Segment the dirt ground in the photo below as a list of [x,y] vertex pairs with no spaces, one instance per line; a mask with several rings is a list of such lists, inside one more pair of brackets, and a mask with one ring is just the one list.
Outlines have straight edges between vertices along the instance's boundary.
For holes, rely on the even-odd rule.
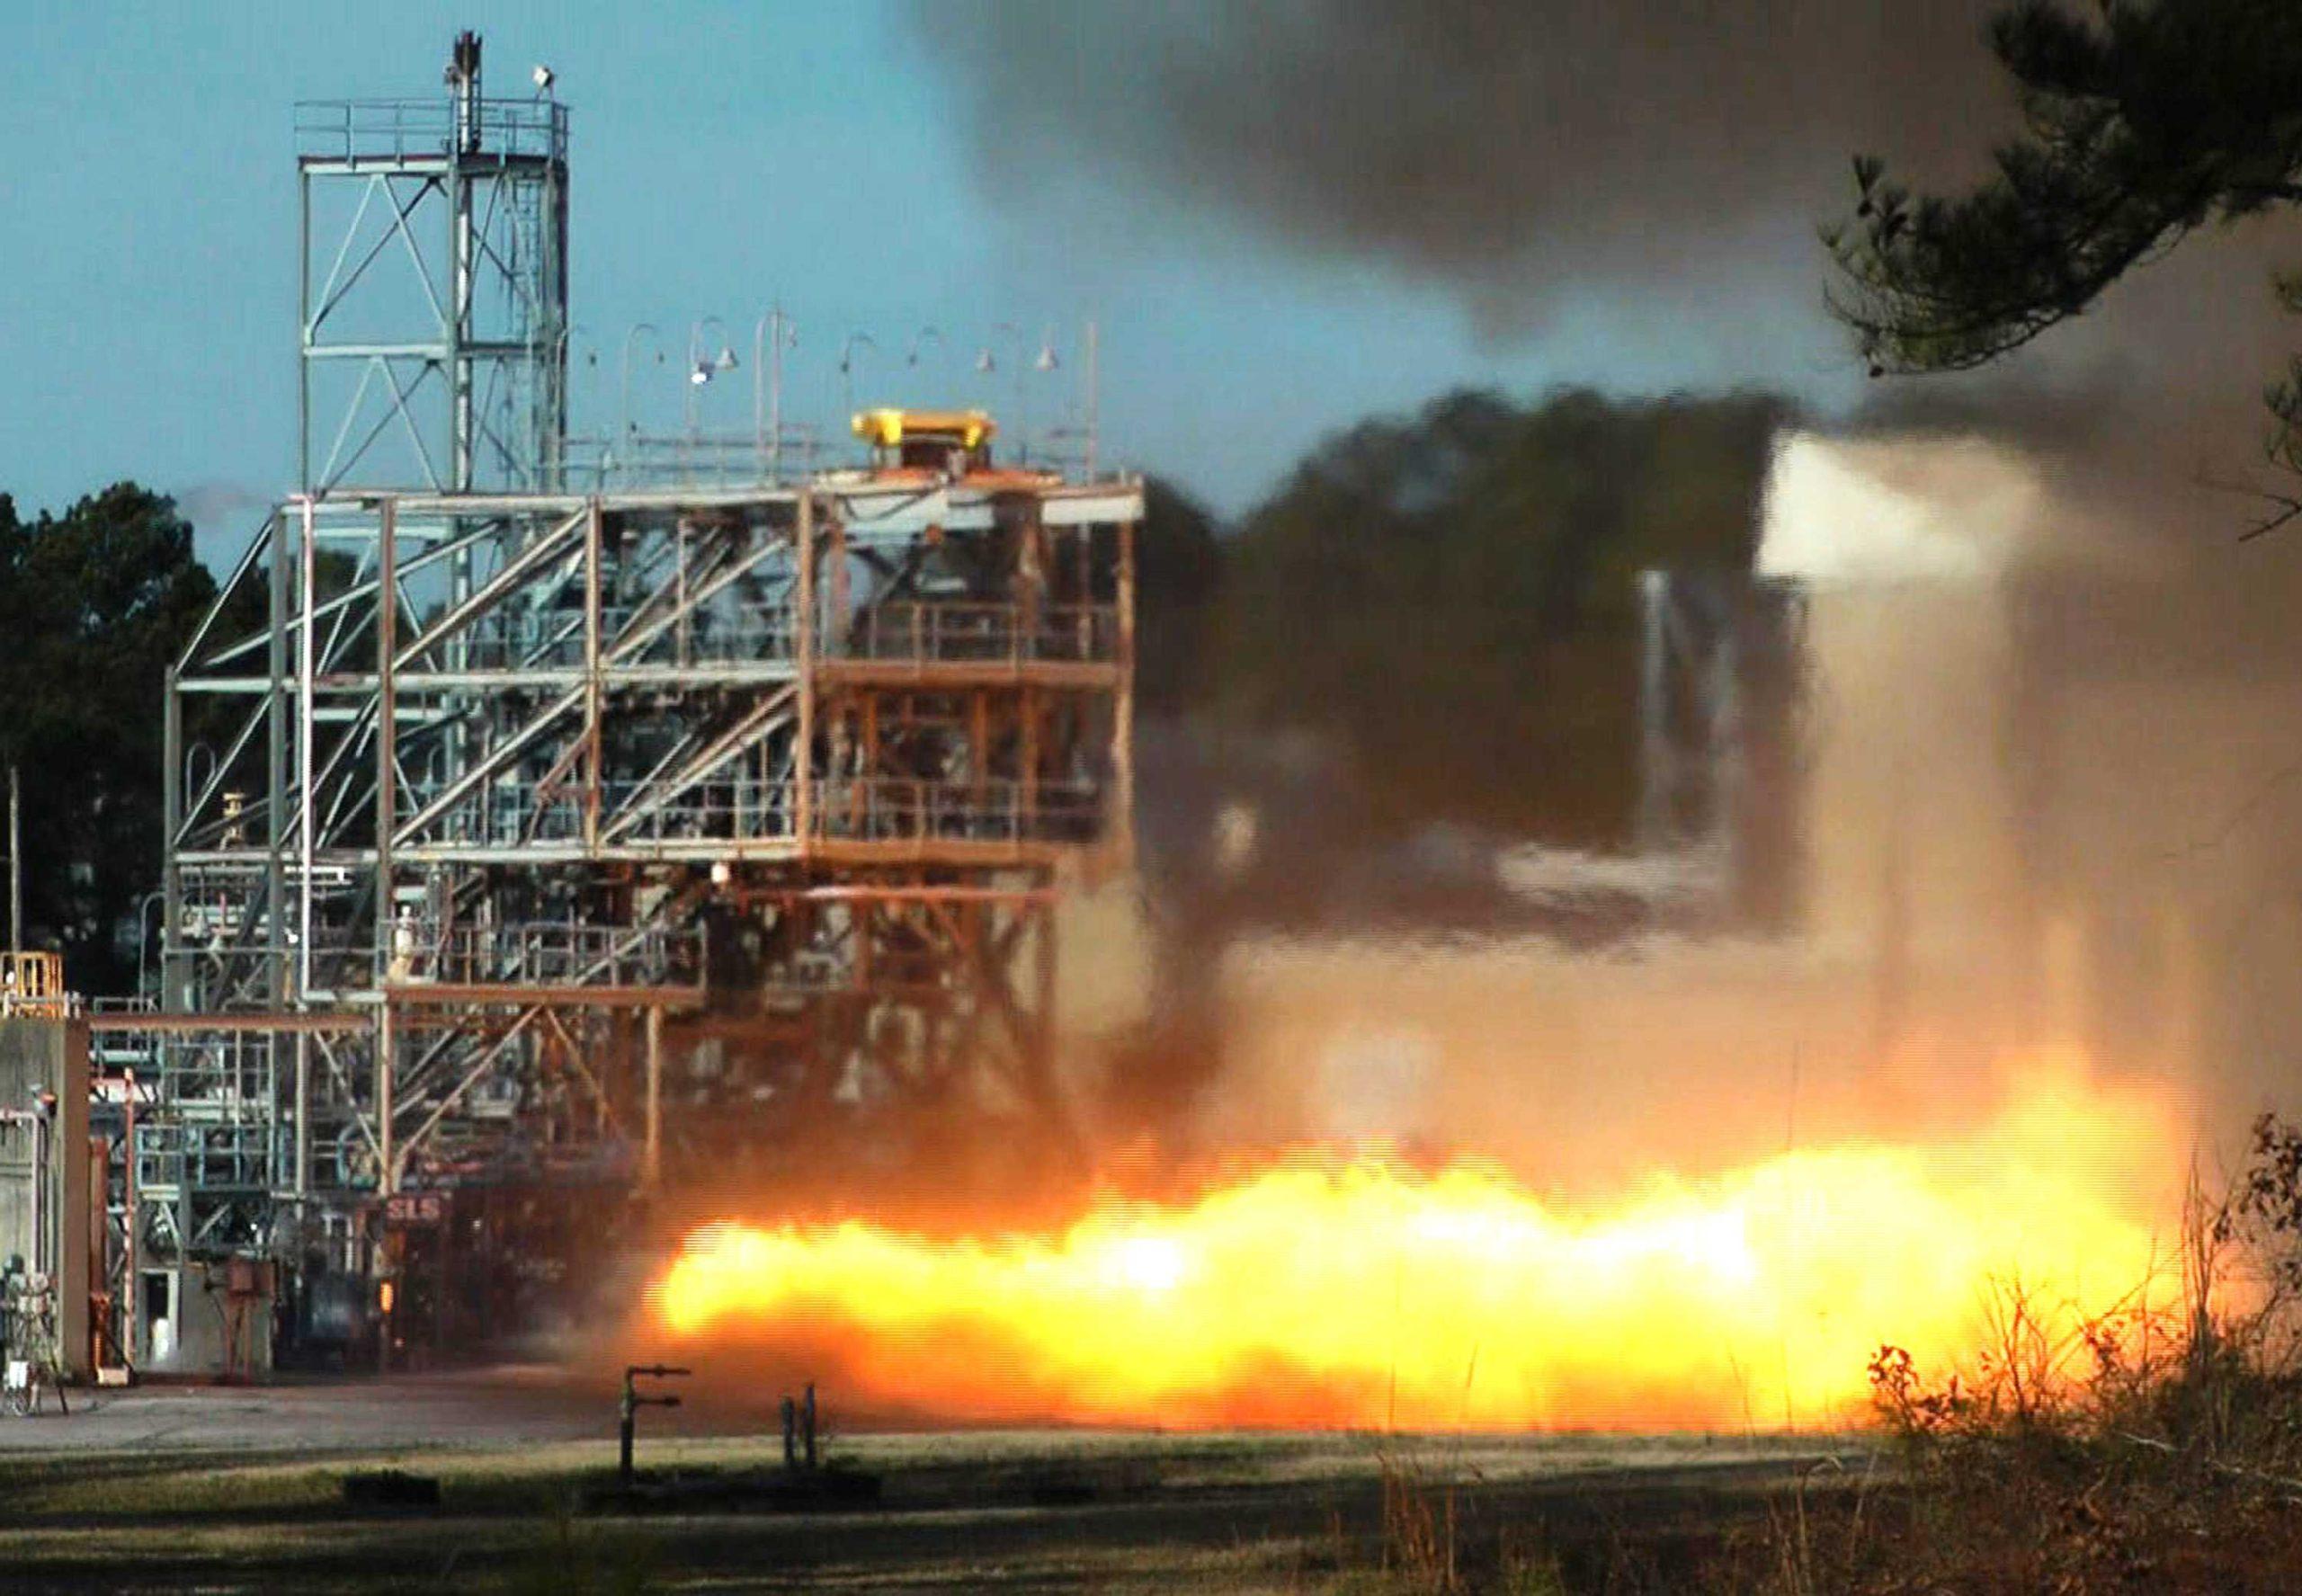
[[[1869,1467],[1862,1445],[1803,1437],[1475,1437],[1017,1431],[830,1434],[827,1462],[878,1482],[871,1504],[778,1500],[781,1441],[752,1415],[706,1404],[642,1414],[639,1463],[661,1497],[635,1512],[605,1494],[614,1467],[615,1404],[608,1386],[537,1369],[237,1387],[157,1386],[76,1394],[73,1414],[0,1420],[0,1587],[46,1590],[370,1591],[394,1589],[835,1591],[1384,1590],[1380,1570],[1396,1554],[1401,1514],[1432,1528],[1468,1568],[1497,1567],[1537,1550],[1579,1568],[1632,1567],[1669,1589],[1669,1569],[1767,1510],[1770,1491],[1807,1476],[1840,1478]],[[343,1499],[344,1476],[387,1467],[438,1480],[437,1507],[351,1507]]]

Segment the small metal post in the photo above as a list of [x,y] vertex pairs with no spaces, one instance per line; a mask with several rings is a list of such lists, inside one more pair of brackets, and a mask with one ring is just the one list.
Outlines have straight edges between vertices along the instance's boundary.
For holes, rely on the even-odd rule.
[[634,1371],[626,1369],[620,1404],[619,1454],[619,1481],[623,1489],[629,1490],[634,1477],[634,1452],[638,1399],[633,1381]]
[[787,1394],[781,1400],[780,1407],[782,1427],[784,1465],[788,1472],[798,1467],[797,1435],[798,1428],[798,1408],[795,1400]]
[[11,954],[21,954],[22,949],[22,897],[20,775],[18,763],[12,759],[9,765],[9,878],[10,908],[9,929]]
[[1089,482],[1095,480],[1099,461],[1099,329],[1096,321],[1089,319],[1084,325],[1085,448],[1084,472]]
[[451,297],[443,332],[451,396],[451,489],[468,493],[475,486],[477,442],[475,406],[474,311],[478,256],[474,218],[474,176],[484,168],[466,157],[479,156],[483,137],[480,40],[468,31],[457,39],[451,76],[455,150],[446,166]]
[[394,1131],[397,1039],[395,1008],[388,992],[377,1008],[376,1049],[374,1069],[379,1167],[378,1194],[387,1198],[397,1190],[397,1150]]
[[166,668],[164,691],[163,758],[164,856],[163,860],[163,920],[160,929],[160,961],[156,1007],[164,1010],[191,1005],[187,995],[171,994],[169,980],[174,963],[174,944],[182,922],[180,870],[176,861],[181,840],[183,793],[182,715],[178,667],[172,664]]
[[141,1289],[140,1285],[138,1237],[140,1229],[137,1173],[137,1077],[133,1066],[123,1070],[124,1150],[123,1165],[123,1209],[125,1214],[123,1298],[120,1304],[120,1350],[123,1360],[132,1366],[142,1360],[138,1342]]
[[264,798],[266,836],[263,934],[267,997],[273,1009],[285,1007],[288,985],[285,868],[286,826],[291,778],[289,759],[290,677],[287,653],[290,619],[290,532],[284,513],[275,513],[267,524],[269,570],[265,718],[266,749]]
[[584,552],[584,664],[585,687],[584,726],[583,839],[587,851],[598,847],[603,769],[602,734],[603,691],[602,670],[602,571],[603,547],[602,509],[596,494],[586,505]]
[[814,790],[813,746],[817,693],[814,667],[816,642],[820,618],[815,582],[814,493],[805,488],[797,496],[795,530],[796,574],[794,650],[798,673],[797,727],[792,756],[795,837],[804,856],[814,833]]
[[646,1067],[645,1132],[642,1159],[642,1185],[651,1191],[659,1184],[661,1172],[661,1084],[663,1006],[652,1003],[646,1009],[644,1017]]
[[665,1378],[687,1377],[691,1371],[684,1367],[657,1365],[625,1367],[619,1411],[619,1480],[620,1488],[629,1493],[634,1483],[634,1450],[637,1413],[639,1407],[652,1405],[673,1409],[682,1405],[682,1399],[675,1395],[640,1396],[636,1386],[636,1378]]
[[817,1410],[816,1386],[811,1380],[805,1386],[802,1407],[802,1421],[805,1467],[813,1472],[818,1465],[817,1441]]
[[313,879],[317,855],[314,774],[317,655],[317,536],[315,502],[307,495],[300,501],[299,524],[296,767],[299,887],[297,900],[296,999],[299,1004],[308,1003],[314,968],[312,941],[314,933]]

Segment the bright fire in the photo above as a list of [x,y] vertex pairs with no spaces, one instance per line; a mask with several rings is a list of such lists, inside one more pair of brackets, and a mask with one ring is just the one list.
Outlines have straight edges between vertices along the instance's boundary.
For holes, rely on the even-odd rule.
[[1646,1429],[1819,1426],[1860,1416],[1871,1353],[1890,1341],[1936,1369],[1968,1358],[1984,1341],[1989,1286],[2016,1277],[2059,1312],[2101,1312],[2135,1289],[2164,1259],[2168,1171],[2180,1164],[2180,1133],[2156,1100],[2057,1070],[2021,1082],[1993,1124],[1973,1136],[1923,1146],[1869,1143],[1795,1151],[1702,1183],[1664,1179],[1601,1211],[1545,1203],[1495,1166],[1465,1163],[1426,1175],[1373,1158],[1295,1158],[1173,1208],[1110,1199],[1057,1235],[935,1242],[858,1220],[818,1227],[714,1225],[693,1235],[653,1297],[661,1328],[690,1351],[704,1344],[835,1380],[849,1411],[878,1406],[944,1418],[1194,1425]]

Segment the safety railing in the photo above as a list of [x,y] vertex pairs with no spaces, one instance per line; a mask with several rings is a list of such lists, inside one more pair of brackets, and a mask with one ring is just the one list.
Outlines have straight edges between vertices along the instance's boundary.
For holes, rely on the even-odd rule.
[[[955,841],[1090,843],[1101,834],[1105,803],[1099,786],[1082,782],[1026,784],[1010,778],[981,781],[826,777],[809,783],[816,836],[847,841],[948,839]],[[799,834],[798,783],[748,778],[699,781],[668,791],[660,784],[628,780],[602,784],[596,836],[602,848],[641,848],[706,842],[752,843],[797,840]],[[587,838],[584,789],[573,784],[540,796],[533,785],[503,783],[451,809],[416,843],[497,849],[583,843]],[[406,799],[412,807],[424,799],[419,789]]]
[[[642,645],[616,658],[618,648],[637,624],[649,624],[644,611],[629,607],[602,611],[601,651],[603,667],[611,671],[621,665],[674,663],[702,664],[790,659],[797,654],[797,621],[789,608],[750,609],[734,616],[709,609],[662,627]],[[584,620],[579,612],[500,620],[432,647],[403,674],[403,680],[431,671],[482,672],[584,668],[587,664]]]
[[[658,843],[705,838],[741,841],[775,840],[794,834],[790,784],[752,778],[700,781],[668,789],[662,784],[624,779],[600,784],[598,838],[609,845]],[[532,783],[500,782],[450,809],[417,842],[473,847],[510,847],[584,842],[586,835],[586,789],[582,783],[567,783],[546,791]],[[402,802],[411,812],[427,801],[432,787],[410,788]]]
[[[965,664],[1108,664],[1119,657],[1119,613],[1113,605],[1022,606],[1002,602],[886,602],[861,610],[826,655],[879,663]],[[789,607],[749,609],[733,615],[710,608],[671,624],[652,624],[645,610],[625,607],[602,611],[602,661],[611,672],[621,664],[705,664],[794,659],[799,650],[798,617]],[[402,674],[404,680],[438,670],[477,672],[580,668],[586,664],[584,629],[579,613],[502,620],[438,645]],[[626,643],[644,628],[653,631],[638,647]]]
[[139,1189],[189,1186],[210,1190],[232,1188],[262,1189],[273,1185],[278,1149],[275,1129],[268,1117],[220,1125],[157,1118],[138,1121],[134,1137]]
[[245,1116],[261,1117],[270,1112],[279,1077],[280,1060],[272,1054],[270,1036],[236,1032],[206,1037],[170,1035],[158,1038],[153,1054],[154,1070],[148,1084],[154,1101],[176,1106],[198,1106],[219,1119]]
[[564,472],[568,485],[600,492],[688,488],[729,490],[807,480],[831,458],[816,427],[787,424],[777,437],[763,420],[749,430],[668,433],[641,432],[635,425],[619,437],[611,432],[593,436],[573,435],[565,441]]
[[46,951],[0,952],[0,1016],[47,1018],[67,1018],[76,1011],[78,999],[65,988],[62,955]]
[[602,839],[617,843],[673,843],[709,837],[734,841],[771,841],[791,838],[797,831],[791,783],[746,779],[696,782],[666,796],[638,782],[608,784],[611,806],[602,811]]
[[870,778],[825,780],[813,784],[816,834],[828,840],[870,842],[1041,843],[1092,843],[1101,833],[1103,816],[1102,793],[1089,784],[1023,783],[1009,780],[976,783]]
[[391,927],[380,972],[390,983],[433,982],[457,985],[644,985],[694,977],[701,958],[698,933],[663,926],[602,925],[540,922],[508,925],[432,927],[408,921]]
[[[459,115],[454,102],[442,97],[427,99],[299,102],[295,108],[296,147],[299,156],[320,158],[404,159],[450,154],[456,137]],[[567,107],[548,100],[491,100],[481,102],[467,136],[477,134],[477,153],[496,156],[566,157],[568,123]]]
[[872,606],[856,617],[844,641],[846,656],[870,661],[970,664],[1092,664],[1113,662],[1118,657],[1119,621],[1115,605],[1057,605],[1032,607],[1001,602],[888,602]]

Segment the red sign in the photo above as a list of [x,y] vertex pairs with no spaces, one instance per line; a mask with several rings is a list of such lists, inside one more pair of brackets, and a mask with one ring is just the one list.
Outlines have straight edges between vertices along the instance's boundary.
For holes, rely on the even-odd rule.
[[397,1193],[386,1199],[385,1216],[388,1224],[406,1226],[431,1226],[442,1224],[447,1218],[447,1199],[443,1194],[434,1192]]

